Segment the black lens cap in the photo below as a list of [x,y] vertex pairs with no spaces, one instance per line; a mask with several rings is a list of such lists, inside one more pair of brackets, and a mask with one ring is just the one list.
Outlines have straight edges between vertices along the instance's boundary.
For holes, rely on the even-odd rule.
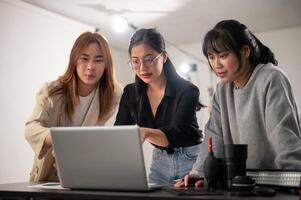
[[249,176],[242,176],[238,175],[240,176],[235,176],[232,180],[232,186],[231,184],[232,188],[231,189],[235,191],[248,191],[252,190],[255,186],[255,181]]

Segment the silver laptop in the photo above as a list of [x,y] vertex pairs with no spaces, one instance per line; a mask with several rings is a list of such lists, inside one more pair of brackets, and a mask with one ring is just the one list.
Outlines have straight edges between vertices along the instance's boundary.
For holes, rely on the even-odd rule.
[[50,129],[52,138],[59,178],[62,186],[67,188],[76,189],[118,190],[135,191],[146,191],[160,188],[156,185],[147,183],[147,178],[142,147],[140,139],[139,130],[139,126],[116,126],[114,127],[55,127]]

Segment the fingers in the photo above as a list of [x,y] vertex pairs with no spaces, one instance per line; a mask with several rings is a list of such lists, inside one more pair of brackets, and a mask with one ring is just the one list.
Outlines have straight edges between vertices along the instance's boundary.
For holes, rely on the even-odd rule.
[[185,187],[185,185],[184,181],[179,181],[175,183],[174,186],[174,187],[178,188]]
[[52,139],[50,134],[48,134],[45,139],[44,142],[44,144],[48,146],[52,146]]
[[183,187],[200,187],[204,186],[204,182],[200,177],[189,175],[185,175],[185,177],[181,180],[175,183],[174,186],[174,187],[178,188]]
[[185,187],[188,187],[189,185],[189,181],[191,177],[189,175],[185,175],[184,179],[184,183]]
[[57,170],[56,160],[55,155],[55,151],[54,153],[53,149],[51,153],[54,159],[53,163],[53,167]]
[[57,171],[57,167],[55,161],[53,164],[53,166]]
[[203,187],[204,185],[204,181],[202,180],[198,180],[197,182],[196,180],[195,187]]

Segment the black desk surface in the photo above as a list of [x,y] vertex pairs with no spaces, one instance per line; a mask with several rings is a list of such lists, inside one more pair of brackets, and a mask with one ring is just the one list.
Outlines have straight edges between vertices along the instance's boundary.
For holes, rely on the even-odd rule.
[[29,188],[28,186],[34,183],[12,183],[10,184],[0,184],[0,199],[6,199],[4,198],[12,199],[12,197],[19,198],[29,199],[31,197],[38,199],[80,199],[84,200],[89,199],[99,199],[130,200],[137,200],[158,199],[162,200],[179,199],[217,199],[242,199],[247,200],[251,199],[256,200],[268,199],[275,200],[300,200],[300,196],[295,194],[282,193],[278,192],[276,196],[270,197],[234,197],[229,195],[231,194],[226,192],[224,196],[177,196],[166,191],[162,190],[155,191],[149,192],[128,192],[106,191],[98,191],[76,190],[63,190],[47,189]]

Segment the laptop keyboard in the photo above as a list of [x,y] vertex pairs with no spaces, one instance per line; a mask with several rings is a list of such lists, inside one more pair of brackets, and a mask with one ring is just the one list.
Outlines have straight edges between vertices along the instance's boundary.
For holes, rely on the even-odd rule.
[[224,195],[224,193],[219,191],[210,191],[204,188],[165,188],[166,191],[174,194],[180,196],[194,196],[211,195]]

